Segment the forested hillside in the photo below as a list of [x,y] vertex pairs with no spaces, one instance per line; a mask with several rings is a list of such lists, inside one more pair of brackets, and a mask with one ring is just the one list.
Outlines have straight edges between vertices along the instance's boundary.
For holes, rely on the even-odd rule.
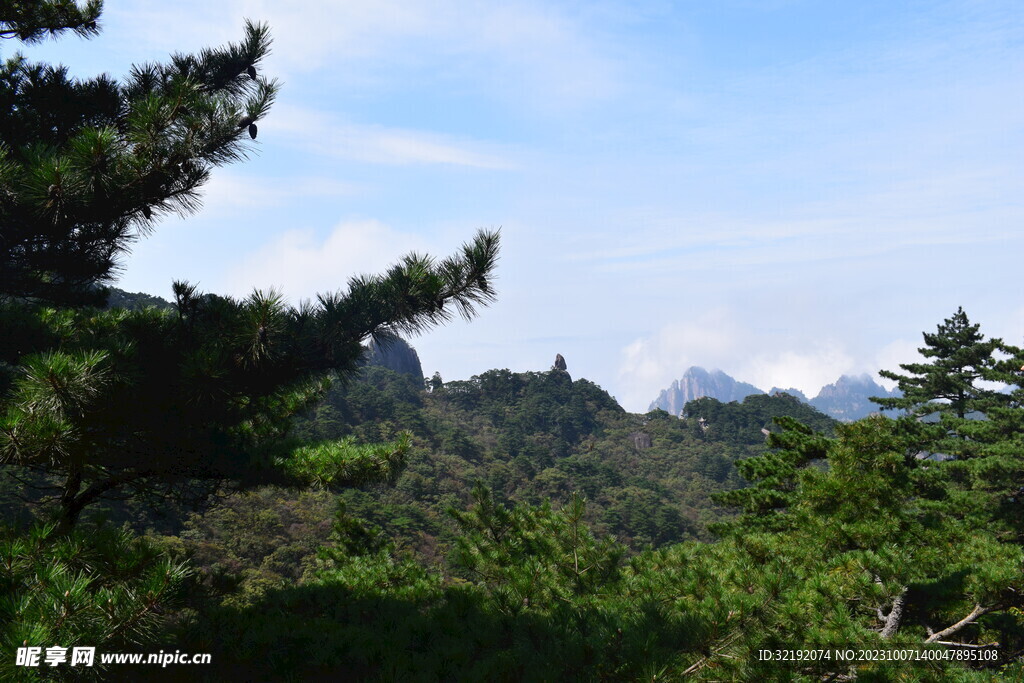
[[585,379],[573,381],[566,372],[520,373],[494,369],[468,380],[423,386],[414,376],[367,364],[352,381],[334,385],[321,404],[296,422],[295,436],[305,441],[342,438],[359,444],[410,436],[405,468],[392,484],[375,484],[331,494],[272,488],[231,494],[197,513],[183,513],[177,520],[145,519],[120,507],[104,512],[164,536],[179,537],[206,579],[220,586],[233,585],[245,594],[281,581],[297,579],[313,564],[318,546],[327,542],[337,505],[385,541],[414,553],[419,562],[445,572],[459,530],[450,512],[471,506],[473,488],[481,484],[498,503],[563,504],[578,495],[587,504],[583,520],[598,533],[634,550],[692,539],[711,539],[707,525],[729,518],[728,510],[714,503],[712,494],[744,485],[734,462],[765,451],[764,428],[773,426],[772,416],[791,414],[795,408],[831,430],[832,421],[784,397],[758,397],[747,404],[717,404],[712,430],[707,421],[679,420],[659,410],[644,416],[625,413],[605,391]]
[[[457,558],[467,540],[466,510],[478,510],[485,500],[497,515],[509,505],[528,516],[519,522],[533,525],[533,514],[552,515],[547,506],[572,508],[580,534],[596,534],[612,570],[640,550],[690,540],[711,540],[708,525],[732,517],[712,500],[713,494],[745,485],[735,461],[765,452],[765,433],[776,428],[773,417],[797,414],[829,433],[833,422],[787,396],[753,396],[741,405],[705,399],[690,406],[694,417],[681,420],[658,410],[643,416],[626,413],[603,389],[584,379],[573,380],[566,371],[519,373],[496,369],[464,381],[427,381],[368,362],[354,377],[334,385],[317,406],[296,420],[292,436],[302,441],[340,440],[352,444],[409,439],[403,472],[390,484],[375,484],[334,493],[273,487],[222,493],[191,508],[180,503],[155,509],[131,501],[98,503],[86,515],[87,524],[110,528],[124,523],[193,571],[178,604],[218,619],[255,608],[292,586],[319,586],[327,568],[374,550],[376,561],[400,562],[401,577],[421,576],[438,590],[447,583],[471,579]],[[8,522],[46,516],[37,492],[32,504],[18,503],[18,485],[47,486],[47,479],[24,469],[8,469],[2,490]],[[548,523],[555,534],[562,517],[556,514]],[[178,638],[197,637],[186,629]],[[276,634],[279,623],[265,625]]]
[[468,492],[476,482],[485,484],[499,501],[563,502],[576,492],[588,500],[587,520],[597,530],[636,548],[707,536],[706,525],[724,512],[711,501],[711,493],[743,485],[734,461],[763,451],[766,431],[775,416],[798,415],[820,430],[830,431],[834,421],[786,397],[752,397],[743,403],[695,402],[694,418],[682,421],[659,410],[645,415],[628,414],[604,391],[584,378],[573,381],[566,371],[519,373],[494,369],[466,381],[436,382],[425,392],[412,377],[372,366],[364,369],[358,381],[333,388],[308,421],[300,421],[297,428],[303,439],[321,439],[352,435],[361,440],[389,439],[406,429],[414,436],[407,469],[392,488],[382,488],[369,497],[352,491],[342,497],[368,513],[381,505],[413,506],[433,522],[422,530],[433,536],[443,533],[446,507],[469,503]]
[[[1005,670],[1018,646],[1013,594],[1019,582],[1012,510],[1001,511],[996,471],[1018,471],[1000,456],[1005,420],[993,421],[979,465],[921,461],[912,455],[930,438],[950,443],[933,422],[876,418],[843,427],[785,393],[726,404],[707,398],[689,403],[683,420],[662,412],[627,414],[600,387],[560,370],[526,373],[492,370],[464,381],[427,380],[368,363],[347,381],[335,383],[319,404],[295,420],[292,439],[363,444],[407,440],[403,469],[392,481],[335,491],[271,487],[223,492],[192,511],[178,505],[155,512],[132,502],[97,505],[85,523],[102,528],[127,523],[145,538],[138,571],[179,567],[177,591],[160,596],[175,617],[161,628],[180,647],[216,653],[210,681],[232,670],[254,680],[274,680],[293,671],[303,680],[327,675],[369,680],[592,678],[635,680],[685,677],[752,680],[794,675],[804,681],[851,667],[831,659],[800,664],[754,659],[764,649],[900,646],[917,653],[925,641],[947,643],[945,631],[970,631],[986,657],[965,668],[955,660],[918,661],[911,669],[921,678],[970,678],[970,668]],[[877,662],[853,667],[862,678],[887,677],[909,668],[904,662]],[[919,636],[911,621],[926,615],[949,622]],[[961,588],[929,588],[950,575],[968,577]],[[977,626],[958,620],[991,612],[1004,616]],[[1007,403],[1006,394],[987,392],[975,400]],[[877,616],[854,607],[864,601],[878,606]],[[909,599],[920,617],[899,613]],[[977,421],[963,419],[956,430],[975,429]],[[889,628],[904,634],[887,646]],[[991,490],[990,504],[976,495]]]

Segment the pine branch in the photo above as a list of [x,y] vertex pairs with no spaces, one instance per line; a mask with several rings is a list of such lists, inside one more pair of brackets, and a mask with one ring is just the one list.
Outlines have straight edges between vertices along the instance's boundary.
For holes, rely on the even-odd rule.
[[925,641],[927,643],[937,642],[947,636],[954,634],[973,622],[977,618],[996,609],[999,605],[994,605],[990,607],[983,607],[979,604],[976,604],[974,609],[963,619],[948,627],[929,636]]
[[969,649],[983,649],[999,647],[1000,643],[996,642],[985,644],[975,644],[947,641],[935,640],[937,641],[932,641],[934,644]]
[[17,39],[27,44],[39,42],[48,37],[53,38],[66,31],[71,31],[82,37],[91,37],[99,34],[99,29],[97,21],[102,9],[102,0],[90,0],[82,7],[72,0],[48,0],[33,2],[17,2],[10,0],[4,0],[0,5],[0,38]]

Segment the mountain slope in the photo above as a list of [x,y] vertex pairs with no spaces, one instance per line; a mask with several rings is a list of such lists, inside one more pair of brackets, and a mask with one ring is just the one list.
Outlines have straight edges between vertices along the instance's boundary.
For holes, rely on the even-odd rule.
[[408,466],[394,486],[349,492],[342,496],[354,514],[372,519],[389,533],[429,555],[448,542],[450,530],[445,509],[467,504],[474,482],[484,482],[498,500],[518,500],[536,504],[546,500],[563,503],[575,491],[587,496],[587,520],[603,533],[612,534],[633,547],[662,544],[690,538],[707,538],[706,526],[726,513],[710,500],[713,493],[745,485],[733,462],[764,451],[765,433],[776,415],[792,415],[818,429],[829,431],[833,421],[789,396],[752,395],[742,404],[703,399],[711,427],[706,430],[697,415],[683,420],[658,409],[645,415],[627,414],[604,389],[584,379],[574,380],[563,370],[518,373],[507,370],[490,370],[468,380],[443,383],[425,392],[422,382],[379,366],[365,367],[357,381],[333,388],[325,401],[297,428],[298,436],[311,440],[353,435],[362,442],[388,439],[400,430],[411,430],[415,440]]

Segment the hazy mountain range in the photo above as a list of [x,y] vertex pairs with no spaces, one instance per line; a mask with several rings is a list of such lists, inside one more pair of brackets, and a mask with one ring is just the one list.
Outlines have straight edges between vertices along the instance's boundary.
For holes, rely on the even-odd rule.
[[821,412],[843,421],[857,420],[879,410],[877,405],[869,401],[869,397],[887,397],[900,395],[897,390],[888,391],[866,374],[857,376],[843,375],[834,383],[824,386],[816,396],[810,399],[796,388],[782,389],[775,387],[766,392],[748,383],[739,381],[720,370],[708,370],[695,366],[689,368],[680,379],[675,381],[651,403],[649,410],[660,409],[679,416],[688,402],[703,397],[710,397],[723,402],[740,401],[748,395],[787,393],[812,406]]

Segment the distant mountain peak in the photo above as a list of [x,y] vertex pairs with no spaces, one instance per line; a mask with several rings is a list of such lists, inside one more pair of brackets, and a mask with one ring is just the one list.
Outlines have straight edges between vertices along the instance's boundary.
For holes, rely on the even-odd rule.
[[[888,391],[866,372],[856,375],[843,374],[833,383],[824,386],[814,398],[810,399],[802,392],[796,388],[782,389],[774,386],[767,394],[787,394],[838,420],[853,421],[879,411],[879,407],[870,401],[870,397],[882,397],[899,396],[898,390]],[[649,410],[661,409],[678,416],[689,401],[709,397],[725,403],[742,400],[750,395],[767,393],[752,385],[735,379],[717,368],[710,371],[698,366],[691,366],[682,376],[659,394],[658,398],[651,404]]]
[[858,375],[842,375],[836,382],[824,386],[815,398],[810,400],[810,404],[822,412],[842,421],[853,421],[867,416],[880,410],[879,406],[869,401],[870,397],[886,397],[898,395],[885,389],[866,373]]
[[661,409],[678,416],[688,402],[705,397],[710,397],[723,402],[741,401],[747,396],[754,394],[764,394],[762,390],[750,384],[738,381],[719,369],[707,370],[698,366],[691,366],[679,380],[675,380],[669,388],[661,392],[659,396],[651,405],[649,410]]

